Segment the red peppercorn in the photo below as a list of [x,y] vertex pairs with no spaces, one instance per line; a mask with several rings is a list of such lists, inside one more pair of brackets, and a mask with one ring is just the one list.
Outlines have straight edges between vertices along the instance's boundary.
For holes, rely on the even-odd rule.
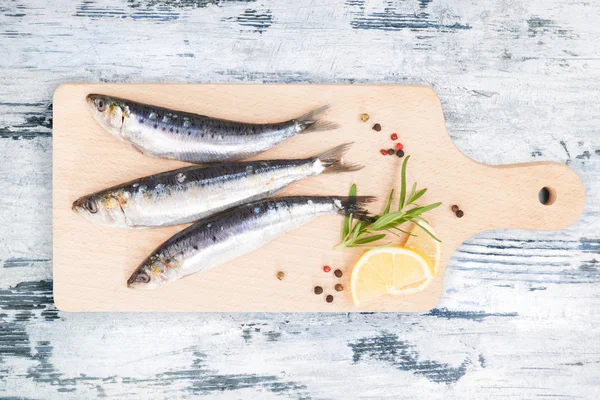
[[382,149],[381,148],[380,152],[382,155],[386,155],[388,154],[387,151],[388,150]]
[[403,144],[401,143],[397,143],[396,145],[396,149],[399,150],[403,150]]
[[398,138],[398,137],[397,133],[393,133],[391,136],[391,140],[397,140]]
[[331,267],[327,265],[326,264],[323,268],[323,271],[327,273],[331,271]]

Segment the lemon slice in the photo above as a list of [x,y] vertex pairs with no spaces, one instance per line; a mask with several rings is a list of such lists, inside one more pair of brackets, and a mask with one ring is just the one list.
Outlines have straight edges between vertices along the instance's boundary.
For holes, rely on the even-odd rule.
[[[417,236],[409,236],[407,241],[404,246],[404,247],[416,250],[427,257],[433,267],[434,275],[438,273],[441,259],[441,243],[437,241],[417,226],[414,225],[410,233]],[[419,225],[435,236],[436,234],[432,227],[428,224],[424,222],[419,222]]]
[[433,280],[434,274],[433,267],[425,256],[417,251],[402,247],[386,247],[366,251],[356,263],[353,269],[350,282],[353,299],[355,306],[367,302],[385,294],[396,295],[412,294],[420,290],[421,286],[427,285]]

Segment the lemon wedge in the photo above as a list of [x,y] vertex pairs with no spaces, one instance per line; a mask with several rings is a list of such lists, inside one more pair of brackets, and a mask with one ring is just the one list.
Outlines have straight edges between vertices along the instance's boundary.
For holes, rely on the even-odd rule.
[[[366,251],[356,263],[353,269],[351,277],[351,289],[354,303],[357,307],[361,303],[367,302],[382,295],[410,295],[421,291],[431,284],[439,270],[441,258],[441,243],[418,227],[414,225],[410,233],[414,235],[409,237],[404,246],[400,247],[388,247]],[[420,221],[420,226],[435,236],[435,232],[429,224]]]
[[383,295],[403,295],[415,293],[430,283],[435,275],[433,266],[424,255],[417,251],[403,247],[386,247],[366,251],[356,263],[352,271],[350,285],[354,304],[357,306]]

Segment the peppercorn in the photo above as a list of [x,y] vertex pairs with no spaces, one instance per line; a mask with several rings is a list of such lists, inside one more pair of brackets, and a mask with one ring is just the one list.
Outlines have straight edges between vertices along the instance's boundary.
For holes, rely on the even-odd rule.
[[382,130],[380,129],[382,129],[380,124],[378,123],[377,123],[373,125],[372,129],[378,132]]
[[457,213],[459,210],[459,209],[458,205],[452,205],[451,209],[453,213]]
[[343,273],[340,269],[336,269],[334,272],[335,276],[339,278],[342,277]]
[[404,151],[402,150],[398,150],[396,153],[397,156],[401,158],[405,155]]
[[385,156],[386,154],[387,156],[387,150],[383,149],[382,150],[381,148],[380,153]]
[[361,114],[360,118],[362,122],[366,122],[368,121],[370,117],[369,118],[369,114],[365,113]]
[[323,288],[320,286],[315,286],[314,289],[314,293],[317,295],[319,295],[323,293]]
[[285,273],[281,271],[278,271],[276,275],[278,280],[283,280],[285,276]]
[[387,150],[387,154],[389,155],[393,155],[395,153],[394,149],[391,149],[391,148]]
[[456,213],[456,215],[458,218],[462,218],[464,216],[464,212],[462,210],[458,210]]
[[323,268],[323,271],[327,273],[331,271],[331,267],[327,265],[326,264]]
[[394,141],[398,139],[398,137],[397,133],[393,133],[391,136],[391,140],[395,140]]
[[332,303],[334,299],[332,295],[327,295],[326,300],[328,303]]
[[399,150],[403,150],[403,144],[401,143],[397,143],[396,145],[396,149]]
[[343,285],[339,284],[336,284],[334,288],[335,288],[335,290],[339,292],[342,291],[343,291],[344,287],[343,289]]

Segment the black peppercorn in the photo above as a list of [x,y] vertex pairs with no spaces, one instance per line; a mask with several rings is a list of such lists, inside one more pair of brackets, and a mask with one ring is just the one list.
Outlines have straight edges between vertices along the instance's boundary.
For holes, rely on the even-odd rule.
[[387,150],[388,155],[393,155],[395,153],[394,149],[391,149],[391,148]]
[[458,218],[462,218],[464,216],[464,212],[462,210],[458,210],[456,213],[456,215]]
[[342,277],[343,273],[340,269],[336,269],[334,272],[334,275],[339,278]]
[[377,123],[373,125],[372,129],[378,132],[382,130],[380,129],[382,129],[380,124],[378,123]]
[[315,286],[314,288],[314,292],[317,296],[318,295],[323,293],[323,288],[319,286]]
[[402,150],[397,150],[396,155],[401,158],[402,157],[405,155],[404,151]]
[[326,300],[328,303],[332,303],[334,298],[333,297],[332,295],[327,295]]
[[451,212],[458,213],[456,212],[460,210],[459,209],[458,205],[452,205],[451,209],[453,211]]

